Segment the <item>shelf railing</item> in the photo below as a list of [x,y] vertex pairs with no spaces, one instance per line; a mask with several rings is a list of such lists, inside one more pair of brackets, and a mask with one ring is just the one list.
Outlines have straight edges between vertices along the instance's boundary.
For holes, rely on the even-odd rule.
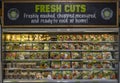
[[42,68],[41,69],[39,68],[4,68],[4,70],[18,70],[29,71],[27,70],[34,71],[71,71],[75,70],[80,71],[87,71],[100,70],[110,70],[117,71],[117,69],[115,68],[77,68],[79,69],[71,68],[58,68],[60,69],[47,68],[46,69]]
[[3,52],[117,52],[119,50],[3,50]]
[[3,43],[119,43],[119,41],[3,41]]
[[5,59],[2,61],[9,62],[11,61],[14,62],[12,61],[17,62],[15,61],[21,62],[25,62],[23,61],[27,62],[31,62],[35,61],[35,62],[44,60],[47,61],[73,61],[77,62],[78,61],[89,62],[93,62],[106,61],[111,61],[118,62],[120,60],[116,59],[94,59],[90,60],[86,59],[26,59],[22,60],[18,59],[11,60],[7,59]]

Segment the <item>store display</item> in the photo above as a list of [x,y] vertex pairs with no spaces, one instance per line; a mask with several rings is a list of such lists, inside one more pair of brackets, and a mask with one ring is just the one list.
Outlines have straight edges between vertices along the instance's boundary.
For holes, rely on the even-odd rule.
[[[6,52],[3,54],[5,54],[4,59],[10,61],[14,61],[12,62],[7,62],[5,65],[5,78],[8,79],[31,79],[40,80],[44,79],[53,80],[65,80],[84,79],[117,79],[117,75],[115,71],[111,70],[116,68],[116,63],[115,65],[114,60],[117,55],[118,54],[113,53],[115,48],[113,44],[115,40],[114,35],[110,34],[60,34],[54,35],[33,33],[34,34],[29,34],[25,33],[27,34],[4,34],[4,42],[5,48],[2,49]],[[11,67],[13,69],[10,71]]]

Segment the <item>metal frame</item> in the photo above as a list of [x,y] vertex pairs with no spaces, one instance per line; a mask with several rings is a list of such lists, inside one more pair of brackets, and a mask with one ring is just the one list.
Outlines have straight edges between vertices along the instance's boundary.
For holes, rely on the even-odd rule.
[[60,32],[64,33],[65,32],[70,32],[74,33],[78,32],[79,33],[83,33],[87,32],[88,34],[88,32],[93,33],[98,32],[96,33],[100,32],[104,32],[102,33],[107,32],[118,32],[119,28],[108,28],[110,29],[106,28],[66,28],[68,27],[64,28],[65,27],[61,28],[24,28],[20,27],[22,28],[3,28],[3,32],[7,32],[12,33],[16,32],[17,34],[17,32],[20,33],[26,33],[37,32],[38,34],[38,32],[42,33],[51,32],[51,33],[56,32],[54,33]]
[[[119,11],[118,9],[118,19],[119,23],[118,21],[119,24],[118,29],[119,27],[118,34],[119,46],[118,45],[119,49],[118,47],[119,53],[119,57],[118,70],[118,74],[119,72],[118,77],[118,83],[120,83],[120,18],[119,20],[120,14],[120,10],[119,6],[118,7]],[[118,0],[118,4],[118,6],[120,2],[120,0]]]
[[[3,17],[2,22],[2,26],[3,28],[0,27],[0,40],[2,37],[2,33],[15,33],[13,32],[20,33],[30,33],[34,32],[35,34],[35,32],[40,33],[38,32],[43,33],[48,33],[46,32],[54,33],[52,32],[59,33],[69,32],[72,33],[70,32],[75,33],[86,33],[84,32],[91,33],[100,33],[98,32],[106,33],[106,32],[110,33],[114,32],[112,33],[118,33],[118,31],[120,31],[118,27],[119,23],[118,25],[118,12],[120,11],[115,11],[117,12],[117,25],[113,26],[109,25],[104,26],[106,25],[99,26],[101,25],[95,26],[96,25],[89,26],[85,26],[87,27],[80,25],[64,25],[56,26],[56,25],[54,26],[50,25],[52,26],[45,25],[47,26],[43,26],[37,25],[39,26],[33,26],[29,25],[23,26],[24,25],[19,26],[13,25],[15,26],[5,26],[4,23],[4,4],[5,2],[16,3],[16,2],[18,3],[23,2],[21,3],[26,3],[31,2],[29,3],[36,2],[56,2],[56,0],[43,0],[45,1],[41,0],[16,0],[18,1],[14,0],[3,0],[2,5],[2,15]],[[107,1],[103,0],[98,1],[92,0],[83,0],[85,1],[81,0],[57,0],[57,2],[109,2],[107,3],[113,2],[117,2],[117,10],[118,10],[118,6],[119,6],[118,0],[111,0]],[[0,57],[0,83],[4,83],[2,77],[3,73],[2,72],[2,57]],[[96,82],[97,83],[115,83],[111,81],[108,82],[104,80],[105,81],[93,80],[94,81],[87,80],[89,81],[86,81],[90,83]],[[118,81],[116,82],[120,83],[120,69],[119,67],[118,72],[119,70]],[[84,79],[83,81],[80,81],[80,83],[86,83],[86,82]],[[29,81],[33,82],[30,80],[25,82],[28,83],[31,82]],[[2,47],[2,42],[0,42],[0,46]],[[0,51],[1,56],[2,56],[2,52],[1,54],[2,48]],[[119,51],[120,49],[120,42],[119,43]],[[119,64],[118,66],[120,67],[120,61],[119,60]],[[120,60],[120,51],[119,53],[119,58]],[[22,27],[26,27],[27,28],[22,28]],[[66,82],[66,81],[62,81],[64,82]],[[69,82],[70,82],[72,81],[67,81]],[[37,28],[32,28],[35,27]],[[42,80],[41,83],[43,82]],[[57,81],[60,82],[61,82],[61,81]],[[120,41],[120,37],[119,40]],[[26,81],[22,81],[24,82]],[[40,82],[39,80],[38,82]],[[45,27],[47,28],[44,28]],[[68,28],[69,27],[71,28]],[[99,28],[96,28],[97,27]],[[101,28],[102,27],[104,28]]]
[[0,55],[0,83],[2,83],[2,79],[3,81],[2,77],[3,73],[2,75],[2,29],[0,25],[0,48],[1,46]]

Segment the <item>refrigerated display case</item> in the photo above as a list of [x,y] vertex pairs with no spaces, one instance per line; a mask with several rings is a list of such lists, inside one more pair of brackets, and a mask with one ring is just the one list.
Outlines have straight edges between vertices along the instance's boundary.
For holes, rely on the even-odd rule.
[[119,79],[118,72],[119,74],[118,62],[119,58],[118,43],[119,43],[118,38],[118,29],[114,28],[116,29],[110,28],[111,29],[103,28],[90,28],[82,29],[75,28],[77,29],[73,29],[67,28],[69,29],[58,28],[46,29],[48,28],[43,29],[33,28],[35,29],[21,28],[17,29],[13,28],[4,28],[2,31],[2,63],[3,79],[3,83],[10,82],[10,83],[23,82],[28,82],[26,83],[35,82],[70,82],[91,83],[95,82],[100,83],[104,82],[105,83],[118,83]]

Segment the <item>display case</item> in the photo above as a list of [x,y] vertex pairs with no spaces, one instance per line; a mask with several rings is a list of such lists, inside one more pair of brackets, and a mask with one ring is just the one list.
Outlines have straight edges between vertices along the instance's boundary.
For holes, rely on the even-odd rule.
[[93,82],[102,83],[102,82],[107,83],[117,83],[119,78],[118,75],[118,62],[119,58],[118,45],[119,41],[118,40],[118,33],[116,29],[112,29],[109,31],[106,29],[94,29],[93,31],[89,31],[90,29],[85,30],[86,32],[82,31],[82,29],[77,29],[79,30],[74,31],[74,29],[46,29],[46,31],[42,31],[42,29],[15,29],[5,29],[3,30],[2,39],[2,61],[3,77],[3,81],[4,83],[9,82],[13,83],[14,82],[35,82],[77,82],[84,83],[88,82],[93,83]]

